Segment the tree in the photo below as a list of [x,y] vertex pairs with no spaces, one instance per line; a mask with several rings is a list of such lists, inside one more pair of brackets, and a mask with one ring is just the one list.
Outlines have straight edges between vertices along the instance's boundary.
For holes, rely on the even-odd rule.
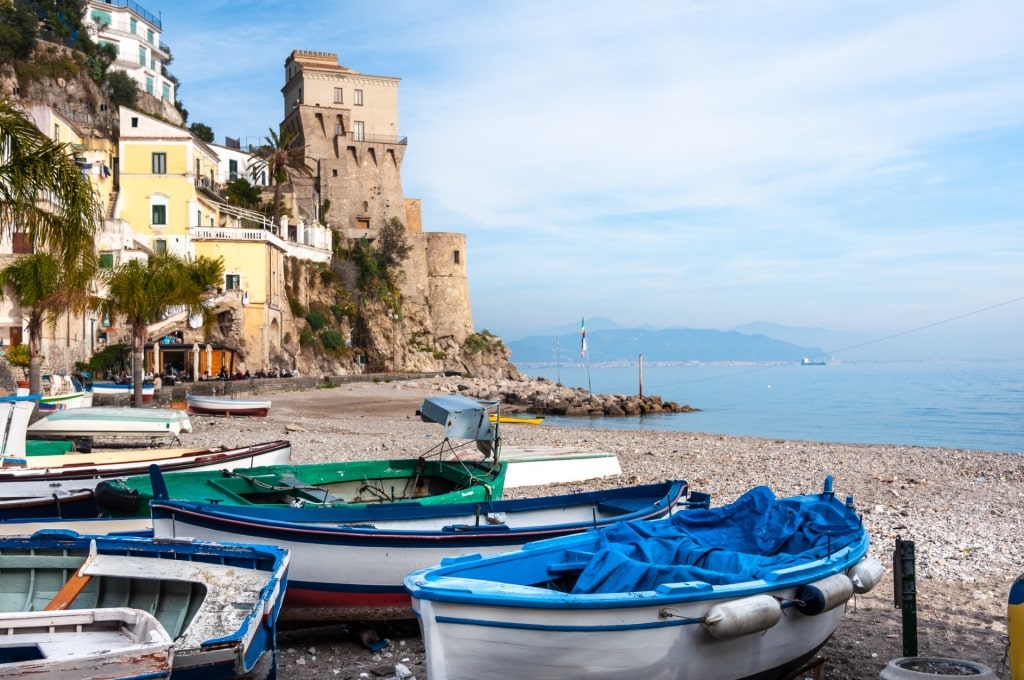
[[106,270],[106,296],[101,305],[101,309],[112,316],[121,316],[131,328],[134,404],[137,408],[142,405],[143,362],[144,346],[148,336],[148,325],[162,319],[175,308],[182,308],[188,317],[201,315],[207,328],[213,319],[212,312],[203,304],[211,290],[220,282],[223,275],[223,260],[200,257],[193,261],[187,261],[170,254],[153,256],[147,260],[130,259],[111,270]]
[[189,126],[189,130],[200,140],[209,143],[213,143],[215,139],[215,134],[211,127],[199,122],[195,122]]
[[256,158],[250,168],[250,175],[256,175],[265,170],[274,186],[273,207],[273,221],[275,226],[279,226],[282,212],[281,199],[281,185],[289,181],[289,172],[293,171],[310,178],[314,177],[315,171],[305,164],[304,149],[296,144],[297,135],[292,129],[283,129],[279,135],[270,128],[269,135],[261,146],[253,153]]
[[112,103],[116,105],[122,105],[131,108],[136,106],[138,97],[138,89],[134,80],[124,70],[115,70],[107,73],[105,77],[105,88]]
[[30,390],[37,394],[40,389],[41,320],[64,311],[82,310],[87,303],[89,284],[98,265],[95,253],[95,232],[100,219],[99,202],[92,187],[73,162],[70,146],[49,140],[21,113],[4,100],[0,100],[0,234],[5,235],[10,231],[25,232],[35,251],[7,266],[4,279],[10,292],[26,310],[28,317],[30,364]]
[[20,257],[0,271],[0,299],[4,290],[9,290],[11,297],[17,300],[22,309],[28,334],[29,365],[28,375],[30,393],[37,394],[41,392],[41,350],[44,321],[55,326],[61,314],[70,311],[83,311],[91,302],[87,289],[87,280],[92,274],[76,271],[63,265],[49,253],[38,252]]
[[37,41],[37,26],[38,22],[34,14],[26,8],[0,3],[0,63],[5,63],[16,60],[26,60],[31,57]]
[[260,192],[258,188],[253,185],[244,177],[241,177],[227,185],[226,192],[229,204],[245,208],[255,209],[258,205],[260,201]]

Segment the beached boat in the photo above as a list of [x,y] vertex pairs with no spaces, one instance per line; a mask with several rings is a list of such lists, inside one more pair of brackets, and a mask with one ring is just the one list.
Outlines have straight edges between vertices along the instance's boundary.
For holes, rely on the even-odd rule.
[[[92,382],[90,388],[94,395],[103,395],[107,396],[122,395],[129,395],[134,394],[133,384],[124,383]],[[142,389],[143,396],[152,398],[155,393],[155,385],[144,383]]]
[[97,517],[98,509],[92,488],[67,492],[56,488],[49,496],[0,497],[0,523],[14,520],[35,519],[58,520],[89,517]]
[[[415,501],[424,505],[493,500],[501,497],[507,467],[496,460],[496,432],[480,403],[455,395],[426,399],[421,408],[423,418],[444,425],[444,439],[419,457],[410,458],[295,465],[272,465],[235,471],[224,465],[215,472],[199,472],[167,475],[165,483],[173,499],[202,501],[234,506],[303,506],[317,508]],[[154,496],[149,473],[110,484],[119,500],[133,496],[138,500],[136,508],[105,503],[106,490],[97,489],[97,500],[105,514],[112,516],[148,515],[148,503]]]
[[129,606],[151,612],[173,640],[173,678],[219,679],[273,677],[276,671],[276,627],[286,583],[290,557],[286,551],[274,547],[118,536],[83,536],[69,532],[54,531],[0,539],[0,611],[11,613],[50,610],[87,610]]
[[[152,464],[168,471],[237,469],[249,467],[287,463],[291,454],[291,444],[286,439],[269,442],[230,449],[203,448],[173,449],[113,450],[88,454],[74,453],[6,459],[0,471],[0,499],[12,499],[51,498],[54,494],[71,495],[84,491],[94,492],[101,482],[148,473]],[[0,516],[0,534],[11,534],[14,517]],[[131,526],[125,525],[109,530],[125,530],[149,526],[148,521]],[[108,497],[103,500],[108,506],[117,502]],[[127,503],[133,499],[122,499]]]
[[284,612],[290,618],[327,618],[351,620],[411,616],[409,597],[403,587],[403,579],[408,572],[437,562],[444,556],[468,552],[491,553],[510,550],[532,540],[570,534],[628,519],[642,520],[665,516],[687,500],[687,483],[678,481],[593,492],[504,501],[464,503],[452,505],[386,504],[356,508],[284,508],[274,509],[167,500],[156,471],[154,481],[159,497],[150,502],[155,536],[184,537],[266,543],[288,548],[294,557]]
[[264,417],[268,415],[271,405],[271,400],[236,399],[201,395],[186,394],[187,409],[194,414],[229,416],[245,416]]
[[496,677],[563,678],[624,677],[698,679],[780,678],[812,658],[838,627],[848,598],[873,587],[885,572],[880,562],[866,557],[870,540],[850,497],[844,503],[835,497],[830,476],[822,493],[779,499],[766,487],[756,487],[730,505],[703,510],[692,510],[650,522],[623,522],[584,534],[528,544],[521,550],[489,556],[464,555],[412,573],[404,579],[423,633],[429,676],[454,680]]
[[92,406],[93,393],[85,388],[74,376],[62,376],[56,375],[44,376],[43,383],[43,393],[39,401],[39,410],[59,410],[77,408],[87,408]]
[[0,614],[0,671],[6,677],[43,677],[58,680],[84,678],[109,679],[120,678],[153,679],[170,677],[172,669],[172,640],[164,628],[150,613],[137,609],[118,607],[113,608],[13,613]]
[[188,414],[181,409],[159,408],[92,407],[55,411],[29,425],[27,431],[29,438],[44,439],[89,438],[96,440],[103,440],[128,437],[153,439],[176,438],[182,433],[191,432],[191,424]]
[[[340,506],[346,507],[414,501],[424,505],[432,505],[491,500],[501,496],[506,467],[492,461],[480,462],[410,458],[403,459],[291,465],[284,464],[233,469],[223,465],[215,469],[169,474],[164,477],[171,498],[209,502],[225,506],[304,507],[314,510]],[[148,515],[148,504],[155,494],[148,470],[145,475],[133,476],[97,487],[97,500],[103,513],[109,516]]]

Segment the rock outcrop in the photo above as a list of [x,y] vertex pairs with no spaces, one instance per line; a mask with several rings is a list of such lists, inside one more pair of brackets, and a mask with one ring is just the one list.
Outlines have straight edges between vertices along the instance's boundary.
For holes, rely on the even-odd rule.
[[456,392],[475,399],[500,401],[504,414],[519,413],[566,416],[633,416],[650,414],[690,412],[699,410],[690,406],[662,400],[659,396],[624,395],[620,394],[610,395],[593,394],[581,388],[570,388],[544,378],[530,379],[519,379],[451,378],[437,385],[439,391]]

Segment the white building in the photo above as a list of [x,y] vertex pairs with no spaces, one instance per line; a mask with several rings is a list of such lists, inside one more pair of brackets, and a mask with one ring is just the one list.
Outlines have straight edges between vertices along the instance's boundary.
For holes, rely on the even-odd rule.
[[109,70],[123,70],[139,84],[139,88],[149,94],[173,104],[175,100],[175,85],[164,73],[163,65],[171,57],[169,47],[161,43],[162,20],[132,0],[89,0],[85,23],[97,43],[113,45],[117,51],[117,58]]

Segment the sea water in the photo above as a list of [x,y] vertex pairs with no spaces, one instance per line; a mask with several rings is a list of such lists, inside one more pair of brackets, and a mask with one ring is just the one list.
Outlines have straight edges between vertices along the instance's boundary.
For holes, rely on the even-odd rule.
[[807,441],[924,446],[1001,452],[1024,453],[1024,361],[946,361],[938,362],[841,362],[823,366],[779,365],[643,365],[588,367],[584,364],[535,366],[518,365],[527,376],[548,378],[598,394],[639,394],[654,396],[694,407],[697,412],[629,417],[546,417],[546,424],[577,427],[682,431]]

